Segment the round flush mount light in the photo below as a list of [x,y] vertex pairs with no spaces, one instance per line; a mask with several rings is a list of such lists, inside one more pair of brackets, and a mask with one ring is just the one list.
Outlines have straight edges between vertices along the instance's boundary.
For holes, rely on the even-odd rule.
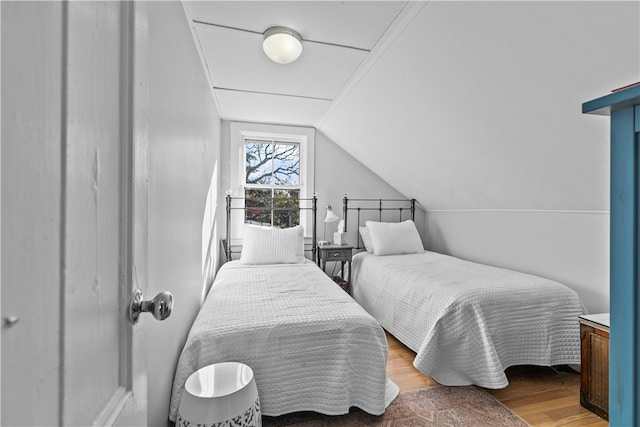
[[300,55],[302,51],[302,39],[299,33],[289,28],[279,26],[267,29],[264,33],[263,49],[266,55],[274,62],[282,64],[287,64],[296,60]]

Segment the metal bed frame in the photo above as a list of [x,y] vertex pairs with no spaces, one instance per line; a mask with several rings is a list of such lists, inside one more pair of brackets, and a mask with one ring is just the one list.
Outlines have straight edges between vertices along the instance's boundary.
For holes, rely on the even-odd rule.
[[[362,249],[359,231],[362,213],[368,211],[378,212],[378,221],[383,221],[383,212],[388,211],[398,211],[398,222],[403,221],[403,212],[410,212],[410,219],[415,222],[415,213],[416,199],[396,199],[350,198],[345,194],[343,200],[343,205],[344,231],[348,233],[348,215],[350,211],[357,211],[356,232],[356,244],[355,249]],[[354,202],[355,206],[350,206],[350,202]],[[394,206],[389,206],[390,203]],[[370,220],[372,218],[365,218]]]
[[[281,212],[284,211],[298,211],[298,212],[311,210],[312,214],[312,242],[308,250],[305,243],[305,252],[311,252],[311,258],[315,263],[317,251],[317,198],[315,194],[312,198],[298,198],[298,207],[274,207],[273,198],[266,198],[270,203],[270,207],[263,207],[257,209],[268,210],[273,215],[275,211]],[[233,200],[245,200],[245,197],[233,197],[229,194],[226,195],[226,234],[225,239],[221,241],[222,250],[225,255],[225,262],[232,260],[232,255],[241,253],[241,245],[231,245],[231,210],[242,210],[246,212],[249,209],[256,209],[256,207],[247,207],[245,203],[241,206],[233,206]],[[308,206],[303,206],[305,204]]]

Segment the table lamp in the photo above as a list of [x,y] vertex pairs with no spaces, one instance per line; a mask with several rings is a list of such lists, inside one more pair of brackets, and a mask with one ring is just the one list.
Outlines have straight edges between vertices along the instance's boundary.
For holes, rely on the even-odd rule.
[[326,208],[326,214],[324,220],[324,224],[323,241],[319,242],[319,245],[325,245],[330,243],[330,242],[326,240],[326,227],[327,223],[329,223],[334,222],[339,220],[339,217],[335,215],[331,207],[331,205],[327,205]]

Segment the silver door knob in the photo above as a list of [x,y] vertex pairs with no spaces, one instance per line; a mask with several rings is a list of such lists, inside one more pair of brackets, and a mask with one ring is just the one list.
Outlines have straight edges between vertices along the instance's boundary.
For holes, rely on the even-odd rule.
[[167,292],[161,292],[155,296],[151,301],[143,301],[143,294],[140,289],[136,289],[133,294],[130,303],[128,316],[131,323],[135,325],[137,323],[140,313],[147,312],[152,313],[153,317],[158,320],[163,320],[169,317],[172,311],[173,305],[173,297],[171,293]]
[[8,316],[3,318],[3,322],[5,326],[10,327],[14,326],[19,321],[19,317],[15,316]]

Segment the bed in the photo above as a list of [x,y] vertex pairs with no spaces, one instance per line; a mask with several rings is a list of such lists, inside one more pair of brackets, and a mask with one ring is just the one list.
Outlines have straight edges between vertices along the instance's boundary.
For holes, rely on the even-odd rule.
[[[578,295],[566,286],[554,281],[505,269],[484,265],[437,253],[424,250],[415,226],[411,219],[400,222],[364,221],[365,227],[357,227],[365,250],[353,256],[351,295],[390,333],[416,353],[413,365],[443,385],[476,385],[488,388],[502,388],[509,385],[504,370],[512,365],[532,365],[549,366],[580,363],[580,341],[578,316],[586,312]],[[350,208],[345,196],[345,213]]]
[[398,387],[386,378],[387,345],[385,333],[378,323],[345,292],[322,272],[315,262],[305,258],[302,246],[303,233],[300,226],[279,230],[275,228],[257,227],[245,224],[243,248],[239,259],[228,261],[220,269],[189,333],[177,365],[173,384],[169,418],[174,422],[186,379],[191,373],[209,364],[228,361],[244,362],[253,369],[259,393],[262,414],[271,416],[300,411],[313,411],[331,415],[346,414],[352,406],[376,415],[381,414],[398,393]]

